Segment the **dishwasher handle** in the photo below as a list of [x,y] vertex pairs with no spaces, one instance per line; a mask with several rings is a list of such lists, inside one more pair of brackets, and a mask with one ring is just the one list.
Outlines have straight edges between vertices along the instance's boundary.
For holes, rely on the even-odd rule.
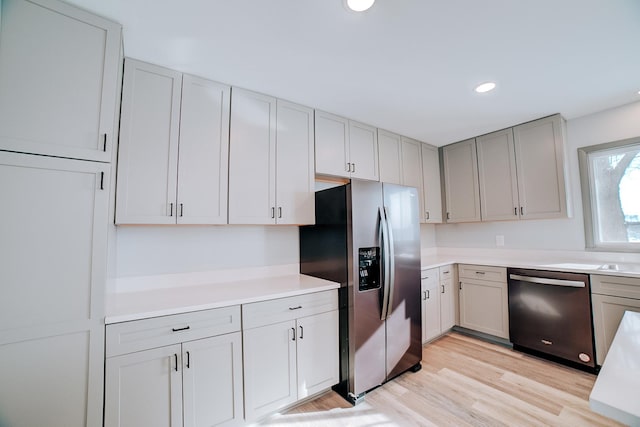
[[568,280],[558,279],[545,278],[530,276],[525,276],[514,274],[510,274],[509,277],[510,279],[520,281],[533,283],[538,284],[560,286],[580,288],[586,287],[585,282],[581,281]]

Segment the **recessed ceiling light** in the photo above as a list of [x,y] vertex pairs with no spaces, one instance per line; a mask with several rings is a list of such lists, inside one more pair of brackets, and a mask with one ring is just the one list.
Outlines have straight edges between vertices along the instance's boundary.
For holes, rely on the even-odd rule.
[[479,93],[483,93],[488,92],[496,88],[496,83],[492,82],[487,82],[482,84],[481,84],[475,88],[475,91]]
[[346,4],[348,8],[352,10],[357,12],[361,12],[366,10],[368,9],[374,4],[375,0],[346,0]]

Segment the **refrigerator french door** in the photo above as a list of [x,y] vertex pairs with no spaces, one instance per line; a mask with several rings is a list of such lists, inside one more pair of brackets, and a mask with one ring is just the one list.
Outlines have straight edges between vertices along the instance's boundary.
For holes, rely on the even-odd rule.
[[366,181],[352,180],[350,184],[316,192],[316,225],[300,227],[300,247],[301,273],[340,282],[340,326],[341,382],[334,389],[355,404],[369,390],[408,370],[420,370],[421,352],[420,254],[418,207],[418,194],[415,188]]

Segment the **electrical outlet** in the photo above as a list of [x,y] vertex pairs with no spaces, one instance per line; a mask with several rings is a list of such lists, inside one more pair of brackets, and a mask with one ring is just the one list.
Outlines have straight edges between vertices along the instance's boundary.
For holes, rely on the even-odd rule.
[[505,243],[504,236],[505,235],[496,235],[495,239],[496,241],[496,246],[499,247],[503,247]]

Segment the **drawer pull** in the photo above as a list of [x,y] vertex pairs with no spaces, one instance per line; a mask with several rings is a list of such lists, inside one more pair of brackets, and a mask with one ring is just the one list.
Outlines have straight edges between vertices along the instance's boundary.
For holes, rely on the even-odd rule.
[[479,275],[483,275],[486,273],[482,271],[476,271],[475,273]]
[[291,311],[301,309],[302,307],[300,304],[299,306],[293,307],[289,307],[289,310],[293,310]]
[[184,326],[186,327],[178,328],[172,328],[173,333],[174,332],[177,332],[187,330],[191,329],[190,328],[190,326]]
[[451,272],[448,270],[444,271],[443,270],[442,274],[448,274]]

